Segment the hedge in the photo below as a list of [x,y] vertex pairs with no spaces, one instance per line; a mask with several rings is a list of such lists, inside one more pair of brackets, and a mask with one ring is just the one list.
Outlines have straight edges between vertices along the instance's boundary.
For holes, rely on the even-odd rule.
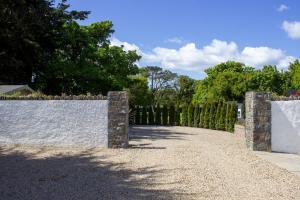
[[154,115],[152,106],[149,106],[148,109],[148,124],[150,125],[154,125]]
[[169,124],[170,126],[174,126],[175,122],[175,108],[172,104],[169,109],[169,114],[168,112],[169,116]]
[[167,125],[186,126],[204,128],[219,130],[224,130],[230,132],[234,132],[234,125],[236,121],[237,115],[237,106],[236,102],[224,102],[220,101],[218,102],[210,102],[199,105],[192,105],[192,104],[180,106],[175,106],[173,105],[169,106],[165,105],[162,107],[158,104],[156,107],[150,106],[145,107],[141,106],[136,106],[134,114],[135,114],[134,119],[135,124],[152,125]]
[[192,104],[190,104],[188,108],[188,126],[191,127],[194,125],[194,108]]
[[161,105],[157,104],[155,112],[155,124],[157,125],[161,125],[161,113],[160,106]]
[[163,106],[162,115],[162,125],[166,126],[167,124],[168,126],[168,109],[166,105]]

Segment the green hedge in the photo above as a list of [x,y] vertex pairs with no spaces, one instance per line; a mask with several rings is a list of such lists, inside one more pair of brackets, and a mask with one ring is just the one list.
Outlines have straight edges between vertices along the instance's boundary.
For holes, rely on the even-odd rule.
[[137,106],[133,109],[135,109],[134,124],[153,125],[167,125],[186,126],[203,128],[219,130],[224,130],[230,132],[234,132],[234,125],[236,121],[237,115],[237,106],[236,102],[220,102],[210,102],[199,105],[192,105],[192,104],[180,106],[176,106],[172,105],[170,106],[164,105],[162,108],[159,104],[155,107],[149,106],[145,107],[141,106]]

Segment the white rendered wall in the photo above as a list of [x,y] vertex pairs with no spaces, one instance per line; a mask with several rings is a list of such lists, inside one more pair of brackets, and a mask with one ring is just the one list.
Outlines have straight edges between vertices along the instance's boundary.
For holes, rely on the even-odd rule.
[[0,103],[0,144],[17,144],[40,145],[71,146],[86,146],[97,147],[101,146],[106,147],[108,142],[107,140],[108,136],[108,101],[106,100],[2,100]]
[[294,100],[292,101],[272,101],[272,122],[271,139],[272,151],[282,152],[289,153],[300,153],[300,100]]

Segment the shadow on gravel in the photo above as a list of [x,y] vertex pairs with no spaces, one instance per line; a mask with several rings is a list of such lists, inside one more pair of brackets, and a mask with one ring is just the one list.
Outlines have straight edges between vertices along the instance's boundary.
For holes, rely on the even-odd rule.
[[157,140],[167,139],[184,140],[184,136],[187,135],[194,135],[192,134],[179,132],[177,131],[172,131],[164,127],[156,126],[130,126],[129,131],[129,136],[130,140],[138,140],[142,139]]
[[10,149],[0,147],[0,199],[7,200],[69,200],[69,199],[76,200],[125,199],[135,200],[142,199],[173,199],[174,195],[180,198],[181,194],[176,191],[146,189],[151,185],[160,183],[153,183],[154,178],[160,176],[165,171],[158,171],[151,168],[142,168],[137,171],[126,169],[122,163],[113,163],[104,161],[105,157],[96,156],[88,150],[80,154],[74,155],[64,155],[60,154],[52,157],[41,158],[36,156],[36,154],[27,154]]

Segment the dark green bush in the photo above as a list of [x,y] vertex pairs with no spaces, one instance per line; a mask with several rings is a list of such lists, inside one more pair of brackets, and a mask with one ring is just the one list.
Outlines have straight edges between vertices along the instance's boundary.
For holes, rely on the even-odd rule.
[[146,125],[147,125],[147,110],[145,106],[143,106],[142,109],[142,120],[141,124]]
[[179,106],[176,106],[175,109],[175,121],[174,119],[175,123],[174,125],[176,126],[180,126],[181,125],[180,122],[180,110]]
[[181,125],[183,126],[187,126],[188,124],[188,110],[186,105],[185,104],[182,108],[181,119]]
[[216,105],[215,103],[211,103],[211,105],[209,115],[209,129],[215,129],[215,120],[214,122],[215,118],[215,108],[216,110],[215,105]]
[[162,124],[161,121],[161,111],[160,106],[161,105],[157,104],[155,112],[155,124],[157,125],[161,125]]
[[194,123],[193,124],[194,118],[194,108],[192,104],[190,104],[188,108],[188,126],[191,127],[192,127]]
[[194,127],[198,127],[199,125],[199,116],[200,118],[199,113],[199,109],[200,109],[198,105],[197,104],[194,108],[194,120],[193,125]]
[[204,117],[206,106],[205,104],[202,104],[200,110],[199,126],[199,128],[203,128],[204,126]]
[[205,106],[204,120],[203,124],[203,128],[209,128],[209,120],[210,122],[209,118],[210,114],[211,103],[207,103]]
[[175,124],[175,108],[172,104],[169,109],[169,124],[170,126],[174,126]]
[[149,125],[153,125],[154,123],[154,117],[153,110],[152,106],[149,106],[148,109],[148,123]]
[[141,121],[140,117],[141,119],[140,114],[140,108],[141,107],[137,106],[135,108],[135,124],[139,125],[141,122],[139,121]]
[[166,126],[167,124],[168,126],[168,109],[166,105],[163,106],[162,115],[162,124]]

